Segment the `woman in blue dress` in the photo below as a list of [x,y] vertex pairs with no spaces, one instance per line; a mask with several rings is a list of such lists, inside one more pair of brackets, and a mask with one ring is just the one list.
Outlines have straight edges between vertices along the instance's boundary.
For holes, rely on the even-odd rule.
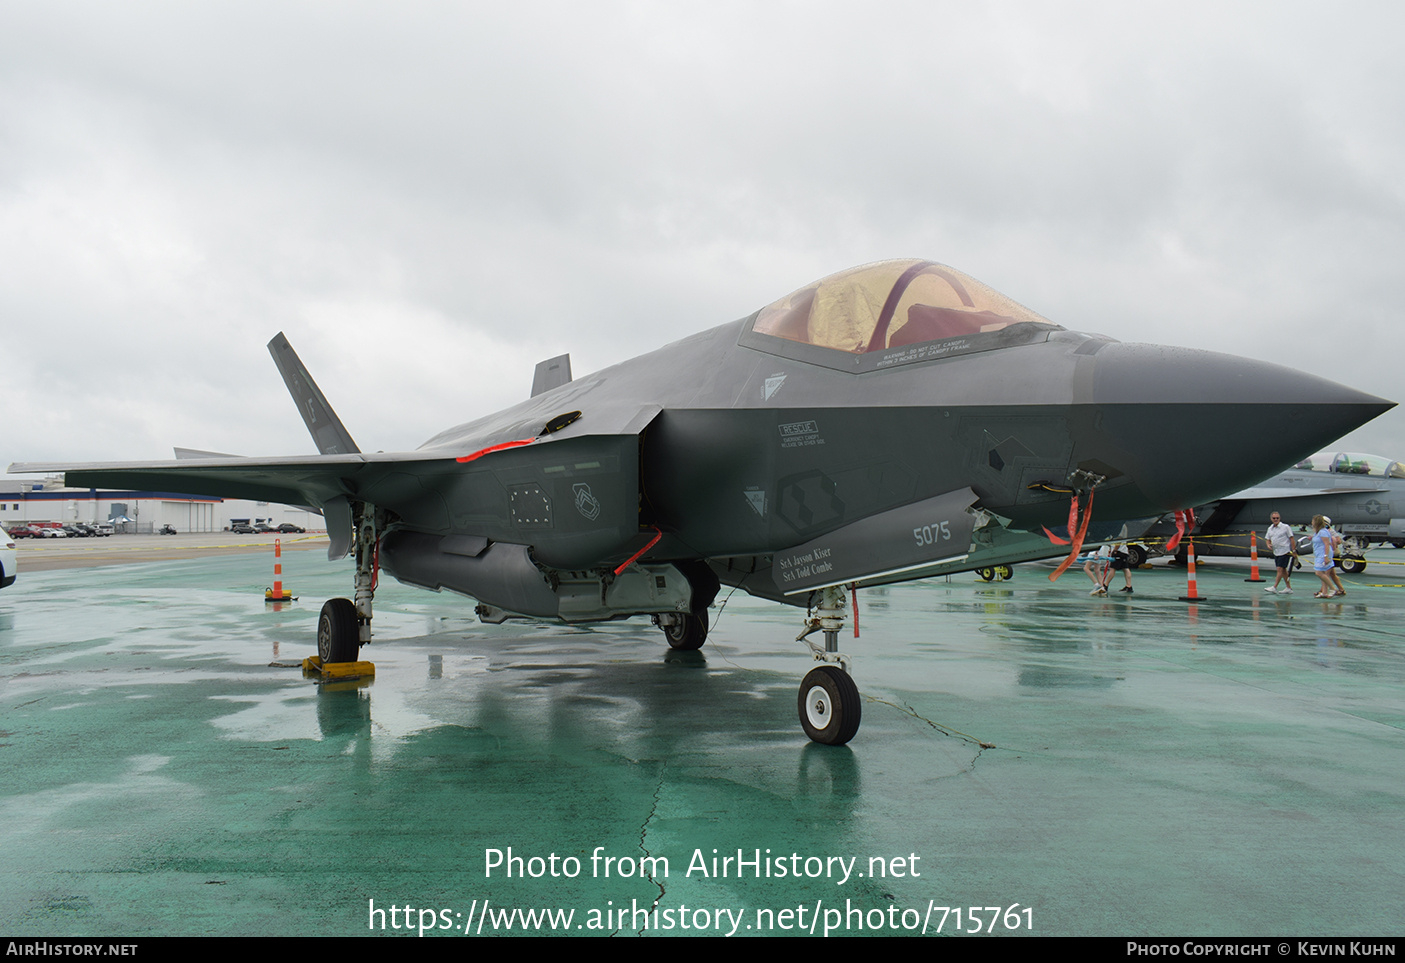
[[1336,587],[1331,578],[1331,572],[1334,565],[1332,549],[1335,533],[1328,527],[1324,516],[1319,514],[1313,517],[1312,522],[1314,533],[1312,537],[1315,573],[1322,582],[1323,588],[1313,596],[1317,598],[1330,598],[1337,594]]

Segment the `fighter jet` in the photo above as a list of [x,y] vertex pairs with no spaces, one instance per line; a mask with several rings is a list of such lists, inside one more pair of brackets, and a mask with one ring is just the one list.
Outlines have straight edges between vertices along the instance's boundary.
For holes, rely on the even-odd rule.
[[806,609],[801,635],[821,664],[804,676],[797,701],[802,728],[815,742],[846,744],[860,727],[861,700],[838,642],[852,590],[893,582],[1073,553],[1081,541],[1112,537],[1123,522],[1200,504],[1264,478],[1394,405],[1351,388],[1262,362],[1196,350],[1130,343],[1064,329],[957,270],[926,260],[893,260],[850,269],[811,283],[747,316],[576,380],[565,355],[539,364],[530,398],[499,413],[448,429],[409,453],[362,453],[281,333],[269,346],[321,455],[277,458],[197,457],[168,462],[12,466],[12,471],[65,471],[68,485],[148,488],[316,506],[326,515],[332,559],[355,553],[354,593],[323,605],[317,646],[324,661],[350,661],[370,639],[377,568],[407,583],[470,595],[486,623],[521,617],[576,623],[649,615],[675,648],[697,649],[707,637],[709,607],[723,584]]
[[[1275,510],[1287,524],[1308,530],[1314,514],[1330,517],[1334,529],[1345,537],[1337,563],[1349,574],[1366,570],[1365,553],[1373,543],[1389,541],[1398,548],[1405,547],[1405,465],[1381,456],[1326,450],[1312,455],[1283,472],[1196,510],[1196,517],[1203,519],[1193,531],[1197,555],[1247,556],[1250,552],[1250,532],[1262,537]],[[1169,522],[1162,522],[1147,532],[1151,542],[1174,531]],[[1184,548],[1176,556],[1183,561]]]

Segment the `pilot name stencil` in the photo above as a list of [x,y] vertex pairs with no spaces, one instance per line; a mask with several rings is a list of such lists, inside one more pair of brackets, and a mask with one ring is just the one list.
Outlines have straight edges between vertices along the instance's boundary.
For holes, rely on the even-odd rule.
[[829,560],[832,555],[832,548],[816,548],[802,555],[778,556],[775,563],[783,583],[825,574],[833,570],[834,564]]

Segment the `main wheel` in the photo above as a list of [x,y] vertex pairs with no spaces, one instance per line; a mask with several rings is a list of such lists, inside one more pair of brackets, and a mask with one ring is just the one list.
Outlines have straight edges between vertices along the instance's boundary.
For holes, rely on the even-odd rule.
[[861,719],[861,704],[859,692],[851,677],[838,666],[823,665],[812,669],[805,677],[799,689],[798,708],[802,728],[810,739],[821,744],[842,745],[851,740],[858,730]]
[[990,567],[984,567],[976,570],[976,574],[983,580],[987,582],[993,581],[996,576],[996,572],[994,568]]
[[1001,565],[996,567],[995,572],[1000,580],[1009,580],[1013,578],[1013,568],[1009,565]]
[[1140,545],[1133,544],[1127,546],[1128,564],[1134,568],[1138,568],[1142,565],[1146,563],[1148,555],[1145,548]]
[[677,620],[662,627],[671,649],[689,651],[699,649],[705,642],[708,630],[708,618],[705,610],[700,614],[691,614],[681,615]]
[[335,598],[327,601],[322,608],[318,625],[318,654],[324,664],[356,661],[359,649],[359,627],[355,607],[351,600],[344,598]]
[[1351,556],[1346,556],[1341,558],[1339,565],[1342,570],[1349,574],[1355,574],[1365,571],[1367,563],[1365,559]]

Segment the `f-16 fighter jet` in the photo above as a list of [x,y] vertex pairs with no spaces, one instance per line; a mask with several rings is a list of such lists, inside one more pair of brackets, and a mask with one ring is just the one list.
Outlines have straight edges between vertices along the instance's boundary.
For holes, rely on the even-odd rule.
[[318,648],[324,661],[350,661],[370,639],[377,568],[407,583],[470,595],[487,623],[522,617],[576,623],[649,616],[675,648],[696,649],[707,637],[709,607],[723,584],[806,610],[803,633],[820,664],[805,676],[797,698],[801,725],[811,740],[846,744],[858,730],[862,702],[838,643],[850,592],[859,588],[1078,552],[1079,542],[1114,537],[1123,522],[1204,504],[1284,469],[1393,404],[1325,379],[1257,361],[1190,349],[1126,343],[1064,329],[954,269],[927,260],[893,260],[846,270],[801,288],[743,318],[573,381],[566,355],[539,364],[531,397],[503,411],[445,430],[412,452],[361,453],[281,333],[269,346],[321,455],[289,458],[199,457],[169,462],[11,466],[14,471],[65,471],[68,485],[147,488],[317,506],[326,516],[333,558],[355,554],[353,597],[328,600],[319,619]]

